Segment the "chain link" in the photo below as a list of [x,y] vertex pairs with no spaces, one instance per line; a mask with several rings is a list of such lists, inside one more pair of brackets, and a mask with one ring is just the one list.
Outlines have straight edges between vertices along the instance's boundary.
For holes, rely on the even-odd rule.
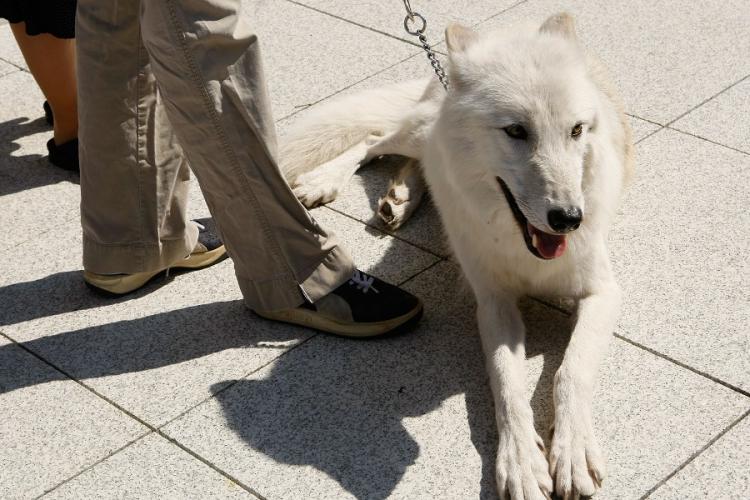
[[[402,0],[407,11],[407,15],[404,20],[404,27],[407,33],[418,38],[433,68],[435,73],[445,90],[448,91],[449,85],[447,75],[443,68],[434,51],[428,42],[424,34],[427,24],[426,19],[421,15],[411,9],[409,0]],[[415,24],[417,20],[421,23],[421,27],[416,28]]]
[[424,34],[419,33],[418,38],[422,45],[433,68],[435,73],[445,90],[448,91],[449,86],[448,77],[436,55],[428,43]]

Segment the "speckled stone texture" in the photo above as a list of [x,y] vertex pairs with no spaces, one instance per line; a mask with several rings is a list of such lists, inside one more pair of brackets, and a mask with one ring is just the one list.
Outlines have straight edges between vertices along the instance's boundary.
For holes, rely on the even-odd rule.
[[[80,241],[77,227],[65,227],[48,233],[16,248],[19,266],[4,277],[10,285],[0,288],[0,298],[7,297],[6,307],[0,313],[2,329],[36,353],[56,363],[73,376],[84,381],[99,392],[153,425],[161,425],[203,400],[221,387],[224,380],[241,377],[268,363],[287,349],[310,336],[311,330],[276,324],[257,317],[244,306],[235,279],[231,261],[227,260],[209,269],[160,279],[130,297],[115,299],[99,297],[84,287],[80,273]],[[348,247],[360,268],[395,283],[404,281],[437,261],[437,257],[325,208],[314,212],[320,223],[334,228],[343,244]],[[40,307],[29,298],[39,294],[48,299]]]
[[243,15],[259,38],[264,56],[264,63],[274,114],[277,119],[284,117],[303,107],[318,101],[374,73],[390,66],[416,53],[419,48],[374,33],[328,15],[319,13],[284,0],[266,0],[262,2],[246,2],[243,6]]
[[9,24],[0,25],[0,59],[12,64],[17,67],[27,69],[27,66],[13,35],[11,28]]
[[15,72],[19,70],[17,67],[4,61],[0,60],[0,76],[3,76],[13,72]]
[[650,122],[630,116],[628,118],[631,128],[633,136],[633,142],[637,143],[656,131],[660,128],[660,126]]
[[0,335],[0,434],[2,441],[0,448],[0,498],[33,498],[117,450],[147,431],[145,427],[5,338]]
[[750,39],[747,35],[747,27],[750,23],[750,12],[746,0],[706,0],[698,5],[680,0],[618,2],[593,0],[530,0],[480,25],[479,29],[499,28],[530,19],[543,21],[547,15],[566,10],[575,16],[579,36],[586,47],[596,52],[606,64],[623,96],[628,111],[637,116],[664,124],[699,105],[717,93],[750,73]]
[[256,497],[229,479],[221,475],[162,437],[151,433],[122,452],[107,459],[51,492],[44,499],[71,500],[117,498],[190,498],[213,499],[247,499],[256,500]]
[[31,75],[24,71],[17,71],[3,77],[0,81],[0,93],[5,97],[0,110],[0,225],[3,229],[3,237],[0,243],[1,250],[28,240],[39,234],[74,220],[76,224],[79,211],[78,176],[53,166],[47,160],[46,141],[52,137],[52,130],[45,122],[42,106],[44,98]]
[[[426,301],[426,315],[420,327],[413,333],[366,342],[355,342],[319,335],[166,427],[164,431],[244,482],[255,484],[259,493],[270,498],[352,498],[494,498],[494,455],[496,435],[492,405],[475,325],[473,299],[461,290],[461,282],[454,264],[442,263],[411,281],[407,287]],[[595,426],[609,458],[609,477],[599,498],[631,498],[643,494],[739,415],[746,406],[746,398],[617,339],[600,373],[594,408]],[[523,305],[528,332],[528,395],[534,408],[537,428],[544,437],[552,418],[551,383],[565,347],[570,323],[565,315],[528,300]]]
[[747,466],[750,462],[750,420],[746,416],[741,422],[724,435],[694,461],[685,467],[658,489],[649,497],[654,500],[676,500],[714,498],[725,500],[745,500],[750,490],[750,470]]
[[750,323],[748,284],[749,271],[747,257],[750,247],[746,236],[750,221],[747,209],[750,156],[672,130],[661,130],[638,145],[637,154],[639,161],[636,178],[624,203],[624,212],[612,232],[611,240],[615,269],[624,292],[623,314],[617,329],[619,333],[745,390],[750,390],[750,339],[747,334]]
[[750,111],[750,78],[745,78],[744,80],[675,122],[672,127],[743,151],[750,154]]
[[[415,0],[410,3],[413,11],[422,14],[427,20],[427,35],[430,42],[434,45],[443,39],[443,31],[449,23],[454,22],[471,26],[494,16],[503,11],[523,2],[519,0],[455,0],[451,1]],[[299,0],[299,3],[321,10],[416,43],[416,38],[406,33],[403,24],[406,11],[402,2],[385,2],[377,0],[368,0],[353,2],[347,2],[339,0]]]
[[[204,271],[162,278],[130,297],[112,300],[93,295],[82,283],[77,179],[48,164],[45,143],[52,133],[43,120],[42,95],[28,71],[8,25],[0,22],[0,281],[0,498],[34,498],[51,489],[57,498],[252,498],[252,491],[271,499],[387,498],[417,500],[437,498],[496,498],[493,474],[497,438],[492,403],[474,318],[474,301],[451,258],[434,205],[427,200],[407,224],[391,234],[375,215],[375,206],[401,160],[386,158],[363,168],[335,202],[312,213],[320,223],[337,234],[363,270],[404,285],[422,298],[428,308],[420,327],[409,333],[359,343],[259,319],[243,306],[230,260]],[[592,0],[412,0],[412,6],[428,18],[428,39],[446,62],[443,28],[451,20],[489,30],[567,10],[575,14],[581,41],[603,58],[622,92],[636,142],[637,174],[610,238],[613,261],[626,296],[617,336],[598,375],[593,414],[600,443],[608,458],[608,477],[596,500],[635,499],[654,489],[653,499],[747,498],[750,391],[747,241],[749,148],[747,123],[750,67],[750,11],[745,0],[603,2]],[[408,79],[435,78],[423,51],[402,30],[402,2],[330,0],[244,0],[242,14],[260,38],[280,138],[309,108],[334,96]],[[527,329],[527,394],[534,409],[536,428],[545,439],[552,416],[551,384],[571,328],[568,316],[531,298],[522,303]],[[191,219],[210,215],[195,181],[189,211]],[[139,419],[164,430],[169,440],[143,426]]]

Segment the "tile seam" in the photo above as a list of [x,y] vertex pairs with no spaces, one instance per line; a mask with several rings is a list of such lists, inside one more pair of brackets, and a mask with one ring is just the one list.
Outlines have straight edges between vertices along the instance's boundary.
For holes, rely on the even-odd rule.
[[740,153],[745,155],[750,156],[750,152],[725,144],[721,143],[688,131],[677,128],[673,126],[665,126],[666,129],[680,133],[712,144]]
[[334,97],[351,88],[375,77],[405,62],[418,56],[420,52],[417,52],[405,58],[379,70],[363,78],[345,86],[311,103],[295,106],[296,110],[283,116],[275,121],[277,123],[293,116],[313,106],[314,106]]
[[732,83],[727,87],[712,95],[696,105],[679,115],[675,118],[665,123],[665,126],[668,127],[699,108],[710,101],[721,95],[750,77],[750,74],[749,74]]
[[[4,58],[0,58],[0,61],[4,62],[16,68],[21,71],[28,73],[30,73],[29,70],[24,67],[20,66],[17,64],[11,61]],[[15,72],[16,71],[12,72],[15,73]]]
[[720,439],[735,427],[750,414],[750,410],[747,410],[733,421],[724,429],[707,442],[704,446],[694,453],[674,470],[655,485],[639,498],[639,500],[644,500],[648,498],[677,474],[701,455]]
[[[716,377],[707,373],[701,371],[666,354],[635,341],[617,332],[613,332],[614,337],[627,343],[637,348],[645,351],[693,373],[707,379],[743,396],[750,398],[750,392],[735,386]],[[533,300],[541,304],[566,315],[571,317],[571,312],[557,306],[537,297],[529,297]]]
[[432,250],[421,246],[391,232],[384,231],[383,229],[374,225],[364,221],[339,209],[326,206],[325,208],[338,214],[360,223],[367,227],[374,229],[385,235],[389,236],[440,259],[446,259],[448,255],[441,255]]
[[[2,334],[3,337],[10,341],[15,345],[47,365],[59,372],[69,379],[94,395],[104,401],[143,426],[151,432],[158,434],[171,442],[176,442],[170,437],[164,434],[159,427],[154,426],[104,395],[81,381],[73,377],[66,371],[41,356],[23,344],[17,342],[6,335]],[[184,451],[208,466],[215,471],[227,479],[233,482],[249,493],[262,500],[265,500],[264,497],[238,479],[180,443],[176,445]]]
[[650,353],[704,378],[720,385],[732,391],[748,398],[750,398],[750,392],[725,381],[715,376],[697,369],[666,354],[631,339],[621,334],[615,333],[615,337],[634,346]]
[[238,382],[263,369],[275,362],[292,351],[300,347],[319,335],[319,333],[315,332],[299,343],[285,350],[277,356],[269,360],[256,368],[249,371],[237,377],[237,380],[227,384],[215,392],[211,394],[167,421],[159,425],[155,428],[160,431],[169,425],[175,422],[200,406],[214,398],[218,395],[228,390]]
[[327,16],[363,29],[410,45],[421,48],[422,46],[405,38],[399,37],[387,32],[376,29],[338,15],[303,3],[295,0],[285,0],[289,3],[318,13]]
[[45,496],[79,477],[88,471],[124,450],[137,442],[154,433],[152,430],[149,430],[117,449],[92,463],[83,469],[46,490],[35,498],[39,499]]

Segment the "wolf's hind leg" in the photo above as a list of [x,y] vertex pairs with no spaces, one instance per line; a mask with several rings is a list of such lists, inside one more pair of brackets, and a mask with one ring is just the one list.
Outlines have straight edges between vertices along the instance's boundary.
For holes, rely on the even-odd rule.
[[332,202],[358,169],[364,164],[368,149],[367,141],[361,141],[337,157],[322,164],[310,171],[300,175],[290,184],[295,195],[306,208],[313,208],[322,204]]
[[381,136],[373,134],[369,135],[364,141],[368,146],[365,162],[366,163],[378,157],[386,155],[399,155],[411,158],[420,158],[423,141],[422,136],[409,127],[403,127],[398,130]]
[[410,158],[401,168],[397,174],[391,181],[386,195],[378,200],[378,216],[393,230],[399,228],[404,222],[410,218],[415,209],[419,206],[426,190],[426,185],[418,161]]

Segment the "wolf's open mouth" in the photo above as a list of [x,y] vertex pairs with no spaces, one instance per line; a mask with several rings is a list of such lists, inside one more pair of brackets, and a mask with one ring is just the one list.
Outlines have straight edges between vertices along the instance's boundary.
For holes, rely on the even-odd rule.
[[531,224],[523,214],[506,184],[500,177],[496,177],[499,185],[505,197],[518,224],[527,247],[530,252],[537,257],[543,259],[553,259],[562,256],[567,246],[566,235],[550,234],[542,231]]

